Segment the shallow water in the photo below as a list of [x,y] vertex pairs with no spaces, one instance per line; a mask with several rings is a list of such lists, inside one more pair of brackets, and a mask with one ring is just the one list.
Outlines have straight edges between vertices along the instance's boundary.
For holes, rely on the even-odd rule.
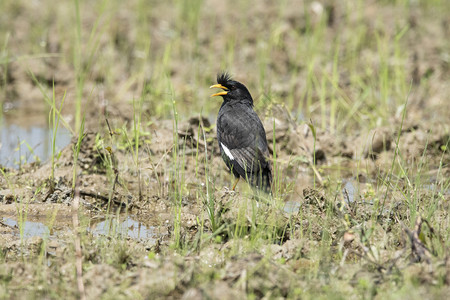
[[[53,130],[47,127],[34,125],[24,127],[10,123],[6,118],[0,118],[0,165],[17,168],[22,164],[36,161],[38,159],[44,162],[51,157],[52,149],[52,142]],[[71,135],[69,131],[63,127],[61,125],[56,133],[56,148],[58,152],[69,143],[71,139]]]
[[127,237],[138,240],[149,240],[155,239],[156,235],[157,235],[155,227],[151,226],[146,226],[130,217],[128,217],[123,220],[118,221],[116,218],[112,219],[108,219],[96,224],[93,228],[89,229],[94,235],[110,235],[117,234],[124,237]]
[[[50,236],[50,231],[48,227],[42,223],[41,222],[37,222],[25,221],[26,222],[22,222],[23,228],[22,227],[23,233],[23,237],[25,238],[36,237],[34,236],[42,237],[46,237]],[[2,223],[9,226],[9,227],[13,227],[19,229],[19,224],[16,220],[9,218],[2,217]]]
[[[95,235],[105,235],[110,236],[115,234],[125,238],[129,237],[136,240],[156,240],[157,232],[154,226],[147,226],[135,220],[131,217],[128,217],[118,222],[116,218],[107,220],[94,224],[86,230]],[[24,221],[22,229],[23,238],[40,237],[42,238],[49,237],[53,238],[64,231],[71,230],[69,225],[59,230],[51,230],[44,223],[35,221]],[[17,229],[16,235],[21,236],[19,222],[12,218],[3,217],[0,219],[3,224]]]
[[289,214],[294,214],[299,212],[301,205],[301,203],[297,201],[294,201],[290,200],[286,202],[283,208],[284,212],[288,213]]
[[348,204],[352,204],[355,200],[355,196],[357,196],[358,191],[356,186],[354,186],[358,183],[352,179],[345,179],[343,182],[343,186],[342,191],[344,195],[344,201]]

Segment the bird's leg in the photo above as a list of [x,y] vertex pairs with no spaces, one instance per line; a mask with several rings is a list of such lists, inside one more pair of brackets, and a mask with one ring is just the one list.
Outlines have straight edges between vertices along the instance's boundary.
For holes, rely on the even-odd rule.
[[235,182],[233,186],[232,190],[235,191],[235,189],[240,179],[240,177],[238,177]]

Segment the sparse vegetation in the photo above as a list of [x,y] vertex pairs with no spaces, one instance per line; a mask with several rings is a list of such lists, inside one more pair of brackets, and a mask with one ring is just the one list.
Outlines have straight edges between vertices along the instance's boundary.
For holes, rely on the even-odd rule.
[[[450,164],[450,84],[449,5],[444,1],[232,1],[76,1],[68,2],[6,0],[0,1],[0,102],[2,106],[0,125],[45,123],[52,130],[50,160],[31,163],[21,157],[16,168],[0,167],[0,298],[114,299],[179,298],[189,299],[356,298],[402,299],[446,298],[450,291]],[[220,157],[215,136],[215,118],[221,101],[210,99],[210,86],[219,70],[228,70],[249,88],[265,126],[274,168],[274,197],[261,196],[258,202],[245,182],[239,184],[236,193],[229,190],[233,180]],[[74,135],[71,143],[61,150],[56,147],[61,125]],[[19,139],[17,151],[26,151],[19,145],[27,145],[32,156],[35,146]],[[1,139],[2,159],[8,149]]]

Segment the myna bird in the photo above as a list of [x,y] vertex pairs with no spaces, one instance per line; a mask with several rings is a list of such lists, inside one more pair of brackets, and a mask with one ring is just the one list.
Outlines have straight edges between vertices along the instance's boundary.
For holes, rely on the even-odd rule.
[[233,187],[234,190],[241,176],[252,186],[267,193],[271,192],[272,177],[271,166],[268,160],[269,153],[265,130],[261,121],[253,109],[253,100],[248,90],[242,83],[233,80],[228,73],[219,73],[217,76],[217,83],[209,88],[219,88],[223,90],[210,96],[223,96],[223,102],[218,113],[217,124],[217,136],[221,155],[227,166],[237,179]]

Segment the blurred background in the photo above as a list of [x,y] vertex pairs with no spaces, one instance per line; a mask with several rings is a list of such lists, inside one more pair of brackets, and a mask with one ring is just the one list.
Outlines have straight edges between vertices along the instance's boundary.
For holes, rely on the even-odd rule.
[[403,105],[408,101],[408,120],[448,123],[449,118],[450,6],[447,1],[434,0],[422,1],[321,1],[303,0],[261,1],[178,0],[166,1],[95,1],[3,0],[0,4],[0,111],[1,143],[0,164],[10,164],[29,160],[35,154],[45,160],[45,150],[38,151],[36,147],[47,147],[52,133],[48,115],[52,107],[61,109],[61,130],[56,131],[61,146],[69,142],[71,134],[78,132],[84,115],[87,129],[95,131],[106,130],[105,115],[114,127],[130,124],[138,107],[146,123],[174,117],[174,104],[180,120],[201,114],[213,123],[221,101],[209,98],[209,88],[219,71],[226,70],[248,87],[255,99],[255,107],[262,117],[272,115],[272,106],[284,106],[296,122],[312,121],[316,126],[335,134],[351,134],[391,124],[400,118]]
[[[83,299],[84,291],[87,299],[357,299],[447,299],[450,292],[450,154],[450,0],[285,0],[273,1],[177,0],[155,1],[131,0],[0,0],[0,299]],[[234,193],[229,190],[234,181],[221,158],[216,140],[215,125],[221,97],[210,98],[217,73],[224,69],[247,86],[254,99],[255,108],[265,127],[273,165],[273,197],[257,197],[242,179]]]

